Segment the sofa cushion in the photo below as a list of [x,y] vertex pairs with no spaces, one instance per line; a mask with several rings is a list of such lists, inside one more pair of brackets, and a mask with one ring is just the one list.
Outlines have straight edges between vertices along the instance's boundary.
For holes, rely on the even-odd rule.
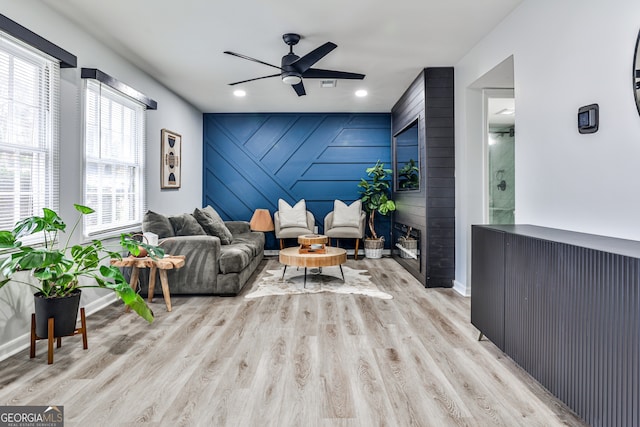
[[292,207],[285,201],[279,198],[278,203],[278,207],[280,228],[297,227],[307,228],[307,223],[306,204],[305,199],[301,199]]
[[220,216],[211,206],[202,209],[198,208],[194,209],[193,215],[200,224],[207,234],[219,237],[222,244],[226,245],[230,244],[233,238],[232,234],[229,230]]
[[254,257],[252,248],[248,244],[239,243],[237,244],[232,244],[221,246],[221,254],[218,263],[220,273],[224,274],[233,273],[239,273],[250,264]]
[[335,200],[334,203],[333,227],[351,227],[358,228],[360,224],[361,210],[361,200],[357,200],[349,205],[346,204],[340,200]]
[[206,235],[205,231],[194,217],[193,215],[186,213],[181,215],[168,217],[173,228],[176,236],[187,236],[202,235]]
[[241,244],[246,246],[251,249],[251,255],[254,257],[264,250],[265,238],[264,233],[256,232],[251,232],[239,234],[234,236],[232,244]]
[[142,228],[142,232],[151,232],[157,234],[159,239],[171,237],[175,237],[175,233],[172,225],[168,218],[165,216],[152,211],[147,211],[143,217]]

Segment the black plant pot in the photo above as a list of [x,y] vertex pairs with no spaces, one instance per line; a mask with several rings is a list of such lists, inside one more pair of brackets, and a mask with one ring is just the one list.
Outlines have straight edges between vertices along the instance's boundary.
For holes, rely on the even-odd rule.
[[76,289],[70,295],[63,297],[45,298],[41,292],[34,294],[34,298],[36,319],[36,335],[40,338],[48,338],[48,319],[54,317],[54,337],[61,337],[74,334],[73,333],[76,328],[76,324],[81,294],[80,290]]

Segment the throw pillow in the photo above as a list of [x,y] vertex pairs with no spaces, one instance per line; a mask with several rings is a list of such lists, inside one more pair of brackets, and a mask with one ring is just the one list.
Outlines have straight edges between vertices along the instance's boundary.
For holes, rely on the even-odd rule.
[[200,224],[207,234],[218,237],[223,245],[230,244],[233,238],[232,234],[225,224],[224,221],[216,211],[210,206],[203,209],[197,208],[194,210],[193,215]]
[[169,221],[170,221],[173,227],[176,236],[185,236],[202,235],[206,235],[206,233],[201,226],[196,220],[192,214],[186,213],[181,215],[169,217]]
[[352,204],[348,205],[339,200],[335,200],[334,203],[333,227],[359,227],[361,212],[361,200],[355,200]]
[[151,232],[157,234],[159,239],[171,237],[175,236],[174,230],[171,223],[167,217],[161,214],[151,211],[147,211],[143,217],[142,228],[142,232]]
[[302,199],[296,203],[293,207],[283,200],[279,198],[278,205],[280,228],[297,227],[306,228],[308,227],[307,222],[306,203],[304,199]]

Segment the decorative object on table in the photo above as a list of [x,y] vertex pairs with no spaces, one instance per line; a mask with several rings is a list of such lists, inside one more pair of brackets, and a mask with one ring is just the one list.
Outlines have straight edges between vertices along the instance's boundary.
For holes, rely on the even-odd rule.
[[[124,234],[120,236],[120,247],[118,251],[109,251],[102,241],[96,239],[85,245],[74,245],[70,247],[70,241],[83,216],[93,213],[94,209],[75,204],[75,208],[80,214],[68,236],[64,246],[59,248],[58,233],[66,231],[66,225],[56,212],[44,207],[42,216],[33,216],[18,221],[12,230],[0,230],[0,249],[8,249],[12,253],[0,265],[0,273],[6,278],[0,282],[0,288],[10,282],[20,283],[32,287],[35,291],[35,333],[38,338],[49,338],[49,319],[53,317],[55,337],[73,335],[78,312],[81,288],[103,288],[112,290],[130,307],[139,315],[149,322],[153,322],[153,314],[140,296],[133,291],[118,268],[102,264],[108,259],[121,259],[120,251],[125,250],[138,255],[140,246],[154,257],[161,257],[165,254],[162,249],[135,240],[129,235]],[[31,245],[23,244],[22,239],[38,233],[43,233],[44,244],[38,241]],[[49,309],[50,304],[64,304],[64,309]],[[21,278],[20,272],[31,272],[30,276]],[[69,315],[69,320],[63,320],[65,315]]]
[[274,231],[275,227],[270,213],[268,209],[255,209],[255,210],[250,221],[250,227],[252,231],[269,232]]
[[297,253],[307,253],[326,254],[326,248],[325,246],[328,241],[328,237],[324,235],[312,234],[308,235],[304,235],[298,236],[298,242],[300,246]]
[[384,236],[378,236],[375,230],[375,213],[385,216],[396,209],[395,204],[390,198],[390,188],[389,177],[392,173],[392,169],[385,169],[383,164],[378,160],[374,166],[366,169],[366,172],[370,180],[365,180],[363,177],[358,185],[361,196],[362,206],[364,210],[368,215],[368,227],[371,235],[365,238],[365,254],[367,258],[381,258],[384,245]]
[[282,199],[278,199],[278,210],[274,214],[274,225],[276,238],[280,240],[280,249],[284,249],[284,239],[297,239],[298,236],[306,234],[314,234],[315,219],[312,213],[306,210],[306,201],[302,199],[292,206]]
[[343,265],[344,282],[340,276],[329,274],[332,269],[325,269],[322,274],[307,274],[306,283],[303,275],[294,273],[287,275],[282,280],[284,267],[273,270],[268,270],[258,279],[255,287],[244,298],[255,298],[269,296],[304,294],[312,294],[326,292],[340,294],[351,294],[362,295],[384,299],[393,299],[391,295],[380,290],[367,274],[367,270],[357,270]]
[[181,168],[182,164],[181,151],[182,138],[181,135],[163,128],[161,134],[161,188],[165,189],[180,188],[181,186]]
[[334,200],[334,210],[328,213],[324,219],[324,234],[331,239],[355,239],[354,259],[358,260],[359,242],[364,237],[366,218],[366,214],[362,209],[362,204],[361,200],[357,200],[348,205],[340,200]]

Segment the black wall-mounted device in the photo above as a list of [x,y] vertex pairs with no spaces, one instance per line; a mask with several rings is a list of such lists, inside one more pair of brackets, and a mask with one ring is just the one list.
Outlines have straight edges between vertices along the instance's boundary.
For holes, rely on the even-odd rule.
[[593,104],[585,106],[579,108],[577,117],[578,125],[578,130],[580,134],[594,133],[598,130],[599,124],[599,108],[598,104]]

